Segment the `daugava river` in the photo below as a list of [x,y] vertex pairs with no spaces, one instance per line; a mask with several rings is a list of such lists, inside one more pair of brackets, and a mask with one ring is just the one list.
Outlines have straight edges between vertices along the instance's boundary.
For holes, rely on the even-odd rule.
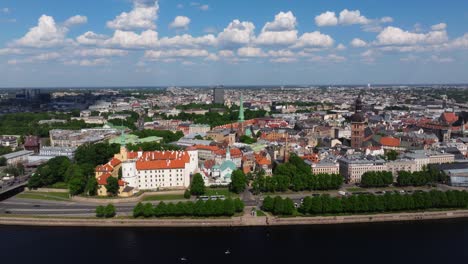
[[245,263],[265,264],[272,263],[290,264],[295,263],[442,263],[468,263],[468,220],[460,220],[343,225],[284,227],[242,228],[213,228],[209,229],[199,228],[184,229],[132,228],[84,228],[16,227],[0,226],[0,263],[26,264],[37,263],[56,264],[127,263],[200,263],[204,264]]

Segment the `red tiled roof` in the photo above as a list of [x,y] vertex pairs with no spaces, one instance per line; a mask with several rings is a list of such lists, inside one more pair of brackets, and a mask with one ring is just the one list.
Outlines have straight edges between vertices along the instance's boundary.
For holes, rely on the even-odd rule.
[[98,172],[111,172],[113,171],[113,167],[108,163],[103,165],[97,166],[95,171]]
[[[97,178],[98,184],[99,185],[107,185],[107,179],[113,176],[110,173],[106,173],[102,175]],[[119,187],[120,186],[124,186],[125,184],[126,183],[122,180],[118,180]]]
[[399,147],[400,145],[400,139],[391,137],[383,137],[380,139],[380,143],[384,146],[395,147]]
[[[236,148],[234,148],[230,149],[231,158],[232,157],[238,157],[242,156],[242,154],[241,150]],[[225,149],[222,149],[215,151],[216,156],[217,155],[224,156],[226,155],[226,151]]]
[[137,170],[146,170],[169,169],[174,169],[185,168],[186,163],[190,163],[190,156],[188,152],[182,151],[155,151],[153,152],[144,152],[142,156],[136,161],[136,166]]
[[118,159],[114,158],[108,163],[113,167],[115,167],[119,165],[120,163],[121,165],[121,161]]
[[441,119],[445,122],[449,124],[456,122],[458,119],[457,115],[455,113],[451,112],[445,112],[441,115]]

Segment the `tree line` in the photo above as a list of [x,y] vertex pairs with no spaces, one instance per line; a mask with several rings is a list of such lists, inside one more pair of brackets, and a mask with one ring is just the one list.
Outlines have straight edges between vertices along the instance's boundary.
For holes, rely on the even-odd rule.
[[391,185],[393,182],[393,176],[391,172],[385,171],[369,171],[364,173],[361,177],[361,181],[360,185],[363,187],[385,187]]
[[150,203],[142,204],[144,203],[138,203],[133,210],[133,216],[136,218],[142,217],[146,218],[155,217],[209,217],[232,216],[236,213],[244,212],[244,203],[239,199],[233,199],[229,198],[224,200],[209,200],[205,201],[199,200],[196,202],[178,202],[177,204],[160,202],[158,205],[154,206]]
[[293,215],[295,211],[295,208],[294,203],[290,198],[286,198],[284,199],[279,196],[274,197],[276,198],[271,198],[270,196],[266,196],[263,202],[262,209],[262,210],[273,213],[275,215]]
[[[371,194],[355,195],[348,197],[331,197],[328,195],[323,195],[315,197],[305,197],[302,204],[298,209],[298,212],[305,215],[347,214],[368,213],[376,213],[393,212],[409,210],[445,209],[454,208],[464,208],[468,207],[468,193],[465,191],[449,191],[445,192],[435,190],[428,192],[418,192],[411,194],[387,193],[381,196]],[[277,215],[287,215],[278,210],[275,211],[275,203],[272,204],[272,198],[265,198],[263,208],[264,210]],[[278,200],[275,197],[274,201]]]
[[253,181],[252,185],[254,193],[267,192],[284,192],[288,190],[296,191],[311,190],[335,190],[341,188],[343,181],[343,177],[338,174],[312,174],[311,167],[298,156],[293,154],[288,163],[278,165],[275,169],[272,177],[265,177],[262,175],[258,175]]

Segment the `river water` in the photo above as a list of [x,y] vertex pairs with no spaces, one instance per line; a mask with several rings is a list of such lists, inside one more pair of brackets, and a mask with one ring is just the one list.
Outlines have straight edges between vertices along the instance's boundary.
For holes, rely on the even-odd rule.
[[100,228],[0,227],[0,263],[39,263],[56,264],[77,263],[83,264],[100,263],[201,263],[205,264],[246,263],[389,263],[468,263],[468,220],[458,220],[342,225],[316,226],[279,227],[243,228],[212,228],[208,229],[198,228],[185,229],[131,228]]

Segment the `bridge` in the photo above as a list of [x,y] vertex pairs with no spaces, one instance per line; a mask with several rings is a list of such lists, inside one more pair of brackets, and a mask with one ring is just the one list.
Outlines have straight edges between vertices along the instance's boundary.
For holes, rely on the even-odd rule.
[[23,176],[15,177],[14,179],[10,180],[3,181],[0,185],[0,195],[16,189],[22,187],[26,186],[28,182],[30,176],[28,174],[27,176]]

